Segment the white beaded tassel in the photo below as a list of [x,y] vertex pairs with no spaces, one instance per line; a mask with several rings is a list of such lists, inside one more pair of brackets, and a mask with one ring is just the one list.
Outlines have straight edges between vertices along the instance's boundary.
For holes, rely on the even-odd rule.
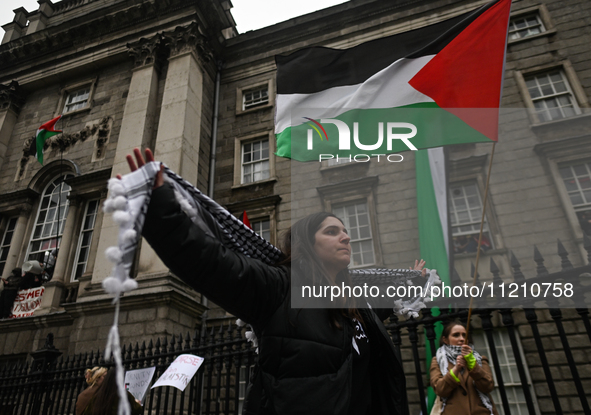
[[118,239],[118,246],[113,246],[106,249],[105,254],[108,260],[114,264],[111,275],[103,281],[102,286],[106,292],[114,295],[113,304],[115,304],[114,322],[109,332],[107,344],[105,350],[105,361],[112,356],[115,361],[117,373],[116,380],[119,398],[118,415],[132,415],[124,383],[124,371],[122,360],[118,327],[118,322],[120,307],[120,298],[123,293],[131,291],[138,287],[137,282],[129,277],[129,273],[143,224],[144,213],[156,174],[160,168],[158,163],[150,163],[143,168],[124,176],[121,180],[114,178],[110,179],[108,185],[109,191],[109,197],[103,205],[103,210],[107,213],[113,213],[113,220],[119,226]]

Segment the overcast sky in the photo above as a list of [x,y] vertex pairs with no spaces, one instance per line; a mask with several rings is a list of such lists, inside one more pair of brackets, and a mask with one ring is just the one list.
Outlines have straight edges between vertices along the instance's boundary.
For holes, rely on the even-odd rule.
[[[329,7],[338,4],[344,3],[346,0],[299,0],[295,1],[291,0],[232,0],[233,7],[232,12],[236,22],[239,33],[254,30],[287,20],[291,18]],[[38,9],[38,5],[37,0],[0,0],[0,26],[11,22],[14,16],[13,10],[19,7],[23,7],[30,12]],[[4,30],[0,30],[0,34],[3,35]]]

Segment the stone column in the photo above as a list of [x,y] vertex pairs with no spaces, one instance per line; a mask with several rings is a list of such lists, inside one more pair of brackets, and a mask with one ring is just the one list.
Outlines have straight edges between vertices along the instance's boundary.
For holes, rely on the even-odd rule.
[[[158,72],[161,61],[164,56],[164,48],[161,34],[149,39],[141,39],[137,42],[127,45],[129,54],[134,60],[134,67],[126,102],[112,170],[112,177],[129,172],[125,157],[136,147],[144,147],[149,144],[153,136],[154,123],[157,113]],[[92,284],[99,283],[110,275],[112,264],[104,258],[104,253],[107,248],[117,244],[118,227],[112,220],[111,215],[106,215],[102,223],[97,251],[100,260],[94,262]]]
[[69,203],[67,215],[59,246],[58,256],[56,262],[53,277],[51,282],[55,281],[68,282],[68,279],[65,275],[68,263],[72,263],[72,257],[78,244],[71,242],[75,238],[74,231],[75,225],[78,221],[78,209],[81,203],[80,198],[76,197],[69,197]]
[[22,245],[28,222],[32,209],[32,205],[27,204],[21,208],[14,231],[6,261],[4,271],[2,276],[6,279],[14,267],[22,265],[17,262],[24,249],[27,250]]
[[99,201],[99,209],[98,209],[95,221],[94,231],[98,238],[93,237],[91,242],[90,249],[88,255],[88,260],[85,274],[94,268],[94,265],[97,259],[100,261],[104,258],[102,255],[97,258],[98,242],[100,238],[100,234],[99,233],[102,226],[104,215],[102,208],[102,206],[107,196],[107,191],[106,188],[103,192],[102,190]]
[[44,285],[45,289],[40,307],[35,313],[35,315],[46,314],[58,310],[64,289],[64,285],[69,281],[65,274],[67,270],[68,263],[73,263],[72,258],[78,244],[72,244],[72,241],[75,236],[74,231],[75,225],[78,219],[77,215],[79,206],[81,202],[78,197],[70,197],[68,211],[61,238],[58,254],[52,279]]
[[[197,183],[201,124],[203,84],[203,62],[209,59],[209,54],[206,50],[204,37],[200,34],[196,22],[186,27],[179,27],[172,32],[162,34],[166,44],[170,49],[169,62],[163,96],[155,147],[155,158],[165,163],[174,171],[193,184]],[[160,261],[147,243],[143,243],[139,261],[138,272],[150,274],[168,271],[166,266]]]
[[8,85],[4,85],[0,84],[0,169],[2,168],[5,161],[7,150],[13,130],[20,112],[21,107],[25,100],[25,95],[17,81],[13,81]]
[[203,62],[209,59],[209,55],[205,50],[205,39],[199,32],[197,24],[194,23],[185,28],[179,27],[173,32],[163,34],[166,44],[171,49],[156,141],[156,158],[163,161],[172,169],[191,183],[197,183],[201,122],[203,83]]

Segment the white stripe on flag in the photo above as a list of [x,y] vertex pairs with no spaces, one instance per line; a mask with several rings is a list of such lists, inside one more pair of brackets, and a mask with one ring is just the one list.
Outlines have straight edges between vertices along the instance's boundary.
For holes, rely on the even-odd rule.
[[445,166],[444,153],[443,147],[441,147],[428,149],[429,163],[434,190],[435,194],[440,221],[442,228],[447,255],[448,259],[450,257],[447,212],[447,186]]
[[277,104],[275,128],[276,134],[291,126],[295,126],[305,123],[305,119],[297,119],[292,123],[292,109],[314,110],[314,114],[301,114],[315,119],[326,118],[334,118],[350,109],[370,109],[391,108],[425,102],[434,102],[434,100],[416,90],[408,82],[436,55],[430,55],[415,59],[400,59],[381,71],[377,73],[361,84],[336,87],[310,94],[277,94]]

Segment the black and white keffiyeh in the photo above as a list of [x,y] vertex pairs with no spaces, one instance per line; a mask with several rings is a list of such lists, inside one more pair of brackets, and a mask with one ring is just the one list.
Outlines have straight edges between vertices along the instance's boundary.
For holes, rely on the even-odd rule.
[[[461,355],[461,346],[457,346],[444,344],[436,351],[436,359],[442,374],[447,374],[449,365],[451,362],[452,368],[456,363],[457,357]],[[493,409],[491,401],[489,397],[478,389],[475,385],[477,391],[480,399],[484,405],[490,412],[491,415],[493,415]],[[482,356],[475,350],[473,345],[470,345],[474,356],[478,365],[482,367]],[[443,413],[447,402],[447,398],[440,397],[442,403],[441,408],[441,413]]]
[[[140,239],[156,176],[160,170],[161,162],[150,162],[133,172],[125,175],[120,179],[113,178],[109,180],[109,198],[105,201],[103,209],[107,213],[113,213],[113,220],[119,225],[118,246],[108,248],[105,253],[107,257],[114,265],[111,275],[102,282],[105,291],[115,296],[113,301],[116,305],[115,320],[110,332],[104,358],[109,358],[112,354],[117,365],[121,370],[117,380],[120,385],[120,402],[119,415],[128,415],[129,408],[125,409],[127,402],[124,398],[123,375],[120,352],[118,329],[119,298],[121,294],[137,288],[137,282],[129,277],[129,273],[138,243]],[[176,199],[187,216],[204,232],[218,239],[228,248],[240,254],[260,260],[272,266],[284,257],[281,251],[258,235],[225,209],[164,165],[164,180],[173,187]],[[412,285],[411,279],[421,276],[421,271],[401,269],[350,270],[351,278],[357,282],[400,284]],[[409,317],[418,317],[420,311],[430,299],[431,287],[441,282],[435,270],[429,270],[423,289],[423,296],[407,300],[397,300],[394,305],[394,311]],[[249,340],[256,344],[256,338],[252,332]]]

